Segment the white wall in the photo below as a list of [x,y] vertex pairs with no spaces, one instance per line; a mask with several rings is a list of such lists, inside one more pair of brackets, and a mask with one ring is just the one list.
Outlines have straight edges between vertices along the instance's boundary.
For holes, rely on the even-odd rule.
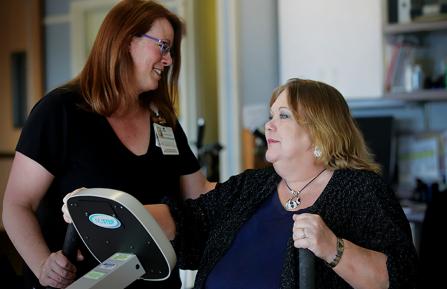
[[[242,104],[245,105],[257,104],[261,103],[266,107],[266,111],[272,90],[278,85],[279,76],[278,65],[278,30],[277,7],[277,1],[273,0],[244,0],[239,1],[240,13],[240,33],[239,37],[240,57],[240,76]],[[266,112],[265,117],[268,117]]]
[[[273,89],[278,83],[277,32],[277,13],[276,0],[217,0],[217,15],[218,23],[217,27],[218,49],[218,87],[219,141],[224,147],[220,154],[220,180],[223,181],[232,175],[240,173],[242,169],[242,160],[241,143],[242,127],[249,123],[249,127],[256,126],[252,123],[264,123],[268,118],[268,101]],[[247,113],[252,114],[247,121]]]
[[308,78],[323,81],[336,87],[344,95],[349,98],[362,97],[376,97],[383,94],[383,65],[382,10],[382,0],[278,0],[280,75],[281,83],[292,77]]

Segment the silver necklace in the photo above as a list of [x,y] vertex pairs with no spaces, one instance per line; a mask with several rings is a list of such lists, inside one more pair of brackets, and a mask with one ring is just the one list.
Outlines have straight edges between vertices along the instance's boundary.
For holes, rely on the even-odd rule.
[[301,201],[300,195],[302,191],[316,179],[327,169],[324,169],[320,172],[299,190],[297,191],[294,190],[290,187],[285,179],[283,179],[285,184],[289,191],[292,196],[286,201],[285,206],[284,206],[286,210],[291,211],[295,209],[300,205]]

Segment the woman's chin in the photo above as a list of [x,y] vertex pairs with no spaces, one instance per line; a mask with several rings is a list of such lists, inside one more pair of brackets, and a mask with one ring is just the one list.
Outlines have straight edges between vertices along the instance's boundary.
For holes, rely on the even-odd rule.
[[266,161],[273,164],[276,160],[277,158],[272,154],[267,151],[265,157]]

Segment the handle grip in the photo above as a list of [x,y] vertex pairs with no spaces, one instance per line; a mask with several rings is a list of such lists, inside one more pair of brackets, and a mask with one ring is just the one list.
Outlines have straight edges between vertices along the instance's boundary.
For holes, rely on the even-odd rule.
[[67,228],[67,229],[63,246],[62,251],[65,256],[69,259],[71,263],[75,263],[77,259],[77,253],[79,238],[76,230],[73,224],[71,223],[70,223]]
[[[71,223],[69,224],[68,225],[67,230],[65,236],[62,252],[69,260],[73,265],[76,261],[77,257],[77,253],[79,238],[75,228],[73,224]],[[45,288],[48,289],[53,289],[55,288],[49,286]]]
[[315,289],[315,257],[313,253],[309,249],[298,249],[299,259],[299,289]]

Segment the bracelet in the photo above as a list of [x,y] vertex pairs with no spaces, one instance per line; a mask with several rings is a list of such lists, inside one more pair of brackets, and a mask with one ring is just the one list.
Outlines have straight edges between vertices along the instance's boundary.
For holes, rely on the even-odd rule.
[[336,254],[335,258],[329,263],[326,262],[326,263],[330,268],[334,268],[339,262],[343,254],[344,250],[344,242],[342,238],[338,237],[337,236],[336,251],[337,251]]

